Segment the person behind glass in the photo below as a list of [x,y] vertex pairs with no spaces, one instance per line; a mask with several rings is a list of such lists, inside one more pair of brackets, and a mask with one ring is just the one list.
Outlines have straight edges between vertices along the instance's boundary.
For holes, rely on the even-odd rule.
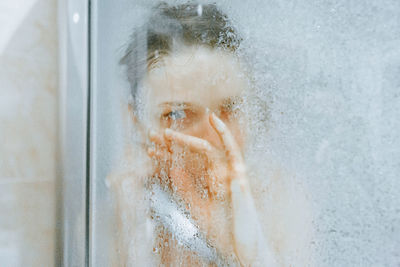
[[[131,112],[133,121],[149,144],[145,148],[152,163],[152,173],[148,175],[146,187],[154,183],[160,185],[184,205],[195,223],[206,236],[209,243],[227,258],[233,258],[242,266],[278,266],[275,247],[264,235],[254,203],[248,179],[243,153],[246,142],[246,114],[241,110],[244,103],[243,96],[250,88],[248,75],[244,72],[239,59],[235,52],[240,44],[240,38],[225,16],[214,4],[204,5],[189,4],[172,6],[163,3],[154,8],[149,20],[144,29],[135,33],[121,62],[126,68],[132,90],[133,100]],[[196,253],[184,251],[167,231],[160,231],[154,245],[154,250],[159,252],[161,265],[171,266],[206,265],[201,258],[196,259]]]

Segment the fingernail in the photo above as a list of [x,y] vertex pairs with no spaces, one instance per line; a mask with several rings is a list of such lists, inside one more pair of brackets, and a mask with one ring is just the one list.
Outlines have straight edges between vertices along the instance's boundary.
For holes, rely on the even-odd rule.
[[172,130],[168,128],[166,129],[165,130],[165,135],[167,136],[171,136],[172,134]]
[[149,132],[149,136],[152,137],[156,136],[156,132],[155,131],[151,129]]
[[212,118],[214,126],[216,127],[218,131],[223,131],[224,127],[224,125],[220,119],[214,114],[216,113],[212,113]]
[[214,121],[214,116],[215,116],[214,112],[213,112],[209,114],[210,120],[213,121]]

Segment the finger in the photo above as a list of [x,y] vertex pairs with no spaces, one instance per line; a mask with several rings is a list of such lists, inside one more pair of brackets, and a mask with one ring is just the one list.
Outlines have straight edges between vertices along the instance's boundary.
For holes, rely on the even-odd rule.
[[239,148],[234,137],[231,133],[229,129],[226,125],[226,124],[221,121],[213,112],[211,115],[210,113],[210,123],[215,130],[218,134],[224,146],[227,153],[228,159],[235,167],[240,167],[243,165],[243,161],[241,153]]
[[163,135],[152,130],[150,130],[148,135],[151,142],[152,142],[158,145],[164,145],[165,141]]
[[180,145],[185,147],[186,146],[191,150],[194,152],[203,153],[208,153],[213,151],[214,149],[212,145],[207,141],[203,139],[188,135],[177,132],[170,129],[166,129],[164,133],[165,138],[170,141],[172,141]]
[[153,148],[148,148],[147,151],[147,153],[151,158],[159,160],[166,159],[168,159],[168,152],[164,150],[160,150]]

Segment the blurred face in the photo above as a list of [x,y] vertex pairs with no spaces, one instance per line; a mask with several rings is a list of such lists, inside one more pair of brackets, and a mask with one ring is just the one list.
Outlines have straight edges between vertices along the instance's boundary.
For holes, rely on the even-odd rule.
[[[242,96],[247,87],[247,81],[240,68],[236,58],[230,53],[210,49],[202,47],[187,47],[163,57],[147,74],[143,82],[143,88],[139,93],[142,111],[140,125],[145,128],[145,132],[152,130],[158,137],[149,137],[155,146],[148,149],[154,149],[149,155],[153,160],[155,171],[153,178],[159,178],[158,182],[170,188],[173,193],[186,203],[190,213],[202,230],[207,233],[209,238],[221,248],[230,248],[231,240],[227,218],[229,217],[226,208],[231,169],[220,133],[217,132],[212,118],[218,117],[233,138],[238,151],[243,150],[245,136],[241,108],[243,103]],[[190,140],[196,139],[195,143],[204,141],[212,147],[214,152],[200,153],[194,150]],[[173,142],[179,139],[168,139],[166,129],[170,129],[182,142]],[[211,218],[225,218],[216,222]]]
[[208,117],[209,113],[213,112],[227,124],[239,145],[243,147],[244,141],[243,133],[240,129],[239,122],[242,116],[241,111],[242,100],[241,96],[247,85],[245,78],[239,67],[237,60],[232,54],[203,47],[187,47],[162,58],[160,62],[148,72],[147,76],[144,80],[146,119],[144,123],[148,128],[158,131],[167,128],[206,140],[216,147],[221,147],[220,139],[210,125]]
[[[140,94],[144,112],[140,122],[141,126],[158,134],[162,140],[156,144],[157,153],[163,153],[164,157],[152,157],[155,168],[155,176],[160,177],[162,183],[166,185],[184,201],[192,207],[191,213],[206,218],[210,209],[216,199],[226,199],[227,188],[229,179],[223,143],[220,136],[212,126],[210,120],[210,114],[214,113],[227,127],[234,138],[239,150],[243,150],[244,142],[244,134],[241,109],[243,102],[241,97],[247,85],[246,80],[240,69],[236,58],[230,53],[210,49],[202,47],[188,47],[164,57],[147,73],[143,83],[143,89]],[[170,142],[165,138],[165,129],[170,129],[187,137],[194,137],[198,140],[204,140],[221,154],[216,157],[194,152],[186,144]],[[167,142],[168,150],[162,143]]]

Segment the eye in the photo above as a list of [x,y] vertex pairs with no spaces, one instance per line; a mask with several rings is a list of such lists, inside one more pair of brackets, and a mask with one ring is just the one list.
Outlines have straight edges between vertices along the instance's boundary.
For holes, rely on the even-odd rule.
[[175,121],[178,120],[186,118],[186,114],[185,110],[174,110],[170,112],[169,112],[165,114],[164,113],[164,118],[166,119],[170,119]]
[[223,101],[223,102],[221,106],[221,110],[227,112],[234,112],[238,110],[239,110],[240,106],[242,103],[242,99],[238,98],[233,98]]
[[186,128],[191,126],[194,123],[198,122],[201,117],[198,109],[191,107],[193,108],[185,107],[173,107],[173,108],[165,110],[161,115],[160,120],[161,125],[164,127],[168,128],[172,128],[180,130],[186,129]]
[[242,99],[238,98],[229,98],[231,99],[226,99],[221,105],[219,110],[221,118],[224,119],[228,120],[238,115],[239,114],[242,102]]

